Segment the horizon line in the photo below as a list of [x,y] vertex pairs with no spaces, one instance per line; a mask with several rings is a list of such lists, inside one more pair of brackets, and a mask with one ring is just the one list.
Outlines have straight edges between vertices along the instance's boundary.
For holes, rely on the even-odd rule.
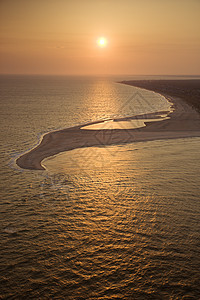
[[116,76],[164,76],[168,77],[172,76],[177,77],[200,77],[200,74],[62,74],[56,73],[58,74],[35,73],[0,73],[0,76],[39,76],[61,76],[82,77],[101,76],[101,77]]

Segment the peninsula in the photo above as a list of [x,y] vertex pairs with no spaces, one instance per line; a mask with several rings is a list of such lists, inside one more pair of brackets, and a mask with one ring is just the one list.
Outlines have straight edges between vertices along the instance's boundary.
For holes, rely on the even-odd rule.
[[118,119],[114,119],[115,122],[122,120],[139,119],[143,119],[146,126],[140,128],[116,129],[102,129],[94,130],[86,129],[88,125],[100,123],[104,121],[94,122],[57,131],[47,133],[43,137],[39,145],[33,149],[19,157],[16,162],[19,167],[26,169],[42,170],[46,169],[42,165],[42,160],[49,157],[57,154],[61,152],[72,150],[78,148],[97,146],[103,146],[128,143],[166,139],[170,139],[196,137],[200,137],[200,80],[150,80],[146,81],[123,81],[122,83],[154,91],[164,95],[171,104],[171,110],[167,115],[168,118],[163,120],[151,121],[146,122],[145,119],[155,119],[164,112],[157,112],[144,115]]

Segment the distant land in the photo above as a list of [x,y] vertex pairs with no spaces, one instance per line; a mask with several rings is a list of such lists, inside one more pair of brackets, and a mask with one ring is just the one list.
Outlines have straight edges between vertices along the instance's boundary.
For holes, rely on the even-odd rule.
[[154,91],[162,94],[166,94],[173,97],[178,97],[184,100],[185,101],[194,108],[200,113],[200,79],[191,79],[187,80],[186,79],[182,80],[139,80],[123,81],[119,82],[121,83],[142,88]]

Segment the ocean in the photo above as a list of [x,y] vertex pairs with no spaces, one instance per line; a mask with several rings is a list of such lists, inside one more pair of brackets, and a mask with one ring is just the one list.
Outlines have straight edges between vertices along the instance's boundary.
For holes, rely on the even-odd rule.
[[1,170],[0,186],[1,198],[1,242],[0,273],[1,283],[0,296],[4,299],[165,299],[199,299],[200,261],[199,257],[200,249],[199,237],[200,227],[200,189],[199,185],[200,171],[200,138],[191,138],[145,142],[119,145],[84,148],[65,152],[44,160],[45,171],[34,171],[20,169],[15,162],[18,157],[38,144],[45,133],[94,121],[131,116],[145,113],[170,110],[170,105],[163,96],[153,92],[117,83],[130,78],[120,77],[21,76],[13,75],[0,75],[1,133],[0,164]]

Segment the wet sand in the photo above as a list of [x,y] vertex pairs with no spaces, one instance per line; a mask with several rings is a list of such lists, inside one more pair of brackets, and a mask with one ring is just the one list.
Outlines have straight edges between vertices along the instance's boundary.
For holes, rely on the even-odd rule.
[[[100,123],[104,121],[90,123],[45,134],[40,144],[35,148],[19,157],[16,162],[19,167],[26,169],[38,170],[42,170],[46,169],[42,165],[42,160],[48,157],[58,154],[58,153],[84,147],[113,145],[120,144],[138,142],[167,139],[185,138],[194,137],[200,137],[200,115],[194,108],[178,97],[172,97],[167,94],[162,92],[162,94],[172,103],[171,110],[168,114],[169,119],[153,122],[146,122],[146,127],[131,129],[104,129],[96,130],[84,129],[84,126]],[[118,121],[134,119],[151,119],[158,118],[158,115],[163,114],[168,112],[155,112],[157,113],[146,114],[138,116],[134,116],[126,118],[116,119],[113,121]],[[122,82],[129,85],[130,83]],[[159,92],[157,88],[156,92]]]

